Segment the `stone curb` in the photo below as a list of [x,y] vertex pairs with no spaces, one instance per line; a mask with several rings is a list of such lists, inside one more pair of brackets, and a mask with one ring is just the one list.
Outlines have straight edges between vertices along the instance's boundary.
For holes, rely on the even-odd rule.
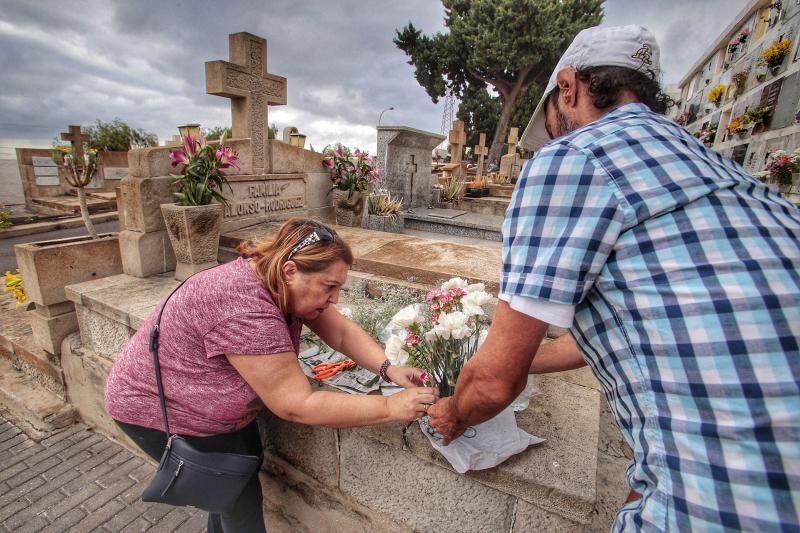
[[[4,230],[0,230],[0,240],[8,238],[37,234],[61,229],[65,229],[79,227],[84,225],[82,217],[73,217],[55,221],[37,222],[27,224],[17,225]],[[112,221],[118,219],[118,211],[89,215],[94,224]]]

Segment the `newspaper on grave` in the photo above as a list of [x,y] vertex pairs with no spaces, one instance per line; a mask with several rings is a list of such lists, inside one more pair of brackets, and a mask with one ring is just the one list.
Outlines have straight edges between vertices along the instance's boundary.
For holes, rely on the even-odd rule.
[[[354,394],[365,394],[378,389],[382,380],[379,376],[360,366],[354,366],[322,381],[324,383],[342,391]],[[313,367],[321,363],[334,363],[346,360],[346,356],[326,346],[313,346],[300,353],[298,359],[303,372],[310,378],[314,379]]]

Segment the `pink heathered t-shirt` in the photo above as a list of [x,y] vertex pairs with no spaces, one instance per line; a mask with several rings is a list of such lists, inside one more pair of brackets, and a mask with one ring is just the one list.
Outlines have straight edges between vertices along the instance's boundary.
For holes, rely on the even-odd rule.
[[[277,353],[298,352],[301,321],[295,320],[289,324],[246,259],[239,258],[231,262],[194,275],[169,299],[162,317],[160,329],[159,359],[171,432],[190,436],[206,436],[227,433],[243,428],[253,420],[263,404],[255,392],[228,361],[224,354],[264,356]],[[107,381],[105,400],[107,412],[118,421],[154,429],[164,429],[155,380],[153,358],[148,346],[150,332],[157,319],[160,304],[129,341],[117,358]]]

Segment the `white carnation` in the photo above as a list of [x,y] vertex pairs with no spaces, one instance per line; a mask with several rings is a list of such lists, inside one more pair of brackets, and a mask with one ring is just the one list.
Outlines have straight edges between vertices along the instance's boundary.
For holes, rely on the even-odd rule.
[[393,364],[397,366],[405,365],[408,359],[409,355],[403,348],[405,348],[405,341],[400,336],[393,335],[387,340],[385,350],[386,357]]
[[410,305],[400,310],[394,317],[393,321],[398,324],[406,328],[416,322],[420,322],[421,318],[418,313],[417,307],[414,305]]
[[485,284],[483,283],[475,283],[477,284],[472,284],[468,285],[466,291],[468,294],[474,292],[485,292]]
[[481,316],[485,314],[483,309],[479,306],[465,303],[463,307],[463,311],[465,315],[472,316]]
[[456,287],[461,289],[465,291],[468,287],[468,283],[463,279],[459,277],[455,277],[442,284],[441,290],[446,291],[452,288]]
[[488,303],[492,300],[492,295],[484,291],[474,291],[476,292],[471,292],[462,297],[462,303],[466,306],[468,305],[480,307]]
[[437,337],[437,335],[435,329],[433,329],[426,332],[425,331],[424,337],[426,342],[430,344],[431,344],[436,341]]
[[467,314],[459,311],[449,313],[444,313],[440,315],[438,323],[435,327],[437,333],[447,331],[446,335],[439,335],[446,339],[452,337],[458,340],[469,336],[471,330],[467,324],[469,318]]

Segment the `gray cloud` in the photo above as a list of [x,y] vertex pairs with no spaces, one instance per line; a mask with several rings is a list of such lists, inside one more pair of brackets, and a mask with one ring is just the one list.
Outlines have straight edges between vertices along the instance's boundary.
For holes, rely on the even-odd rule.
[[[383,123],[403,124],[436,132],[440,128],[442,104],[433,104],[415,80],[406,56],[393,45],[394,31],[411,21],[426,34],[443,30],[443,7],[434,0],[363,0],[286,2],[258,0],[115,1],[89,0],[67,2],[10,0],[0,12],[0,64],[5,74],[0,80],[0,145],[6,146],[15,139],[26,139],[46,145],[70,124],[91,125],[96,119],[109,120],[118,117],[135,127],[157,133],[162,140],[174,134],[176,125],[194,120],[206,126],[225,125],[230,121],[229,101],[205,94],[203,62],[228,58],[228,34],[245,30],[268,39],[268,71],[288,78],[288,105],[270,108],[270,120],[280,127],[292,124],[309,135],[309,141],[317,148],[338,140],[368,148],[374,148],[374,126],[382,109],[393,105],[396,110],[384,115]],[[610,0],[605,4],[606,24],[641,23],[653,30],[660,42],[666,82],[676,82],[747,0],[676,0],[671,2]]]

